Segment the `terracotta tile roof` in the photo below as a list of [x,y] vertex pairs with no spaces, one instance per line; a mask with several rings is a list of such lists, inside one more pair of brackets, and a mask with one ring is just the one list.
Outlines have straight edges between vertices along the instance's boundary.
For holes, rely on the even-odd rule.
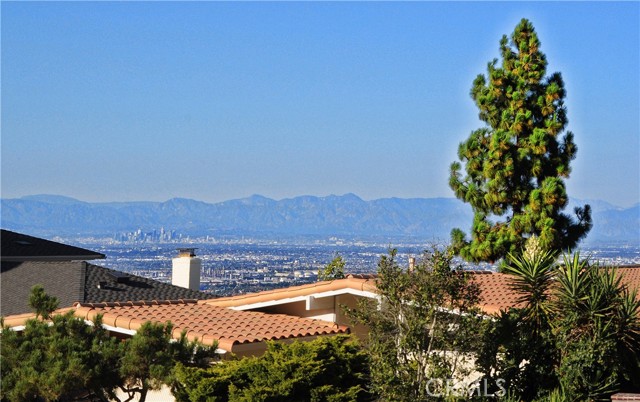
[[484,313],[491,314],[496,314],[502,310],[506,310],[510,307],[519,307],[517,300],[521,295],[510,288],[511,277],[506,274],[487,271],[480,271],[478,272],[473,272],[472,279],[480,287],[480,298],[479,307]]
[[1,248],[1,259],[4,261],[31,261],[35,260],[60,261],[104,259],[106,255],[85,249],[48,240],[2,229],[0,230]]
[[638,295],[640,298],[640,266],[625,266],[617,268],[617,270],[622,276],[622,281],[627,285],[630,290],[636,289],[639,293]]
[[[479,285],[481,292],[481,299],[479,307],[486,313],[491,314],[495,314],[502,310],[506,310],[510,307],[520,307],[517,302],[519,294],[510,288],[510,284],[512,276],[505,274],[486,271],[487,272],[474,272],[472,279]],[[637,289],[638,293],[638,298],[640,298],[640,266],[626,266],[624,267],[617,267],[618,274],[622,276],[622,282],[630,289]]]
[[[298,286],[236,296],[213,299],[198,302],[223,307],[239,307],[271,302],[274,304],[298,297],[309,296],[325,292],[339,291],[344,289],[376,293],[375,276],[366,276],[366,279],[349,276],[345,279],[319,282]],[[495,314],[502,310],[506,310],[510,307],[519,307],[517,301],[520,295],[510,288],[511,275],[488,271],[472,271],[472,280],[479,284],[481,295],[479,306],[484,313]],[[624,283],[631,288],[636,288],[640,294],[640,266],[638,267],[618,267],[618,272],[622,275]]]
[[330,281],[323,281],[297,286],[241,295],[228,297],[224,297],[202,301],[200,303],[224,307],[238,307],[261,303],[282,301],[293,298],[313,295],[326,292],[331,292],[345,290],[350,290],[358,292],[366,292],[375,293],[377,290],[375,283],[375,275],[365,275],[361,276],[349,275],[344,279],[338,279]]
[[177,301],[168,301],[80,304],[76,306],[76,316],[89,320],[93,319],[97,314],[103,314],[103,324],[127,330],[137,330],[146,321],[163,323],[169,321],[174,324],[173,337],[178,338],[183,330],[187,330],[187,336],[191,341],[196,339],[205,344],[211,345],[214,341],[218,341],[218,348],[232,352],[237,345],[263,342],[267,340],[277,340],[345,333],[349,332],[348,327],[336,325],[325,321],[305,319],[281,314],[267,314],[255,312],[237,311],[221,307],[199,303],[194,300],[181,300]]
[[[26,313],[22,314],[18,314],[5,317],[2,317],[5,326],[12,328],[24,326],[28,320],[35,318],[35,313]],[[59,309],[54,312],[54,314],[59,314],[61,315],[66,313],[69,311],[75,311],[75,307],[69,307],[67,308]]]

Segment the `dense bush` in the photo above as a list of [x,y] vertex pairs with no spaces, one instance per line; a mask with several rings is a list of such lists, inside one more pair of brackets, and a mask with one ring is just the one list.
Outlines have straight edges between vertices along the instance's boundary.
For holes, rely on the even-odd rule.
[[295,342],[288,344],[270,341],[264,355],[220,362],[205,370],[178,365],[176,372],[178,385],[175,393],[179,401],[205,402],[276,402],[287,401],[291,402],[316,401],[364,401],[370,399],[367,390],[368,376],[366,355],[353,338],[342,335],[333,337],[323,337],[310,342]]
[[381,400],[398,402],[437,400],[444,395],[452,396],[457,393],[447,387],[446,380],[460,384],[468,379],[472,366],[469,362],[479,349],[480,334],[485,324],[478,313],[479,287],[470,280],[470,275],[452,264],[452,253],[436,249],[425,253],[413,270],[408,271],[399,266],[396,260],[396,250],[391,250],[388,256],[382,256],[378,265],[377,286],[380,300],[362,300],[356,309],[348,310],[348,314],[357,322],[366,325],[369,329],[366,349],[370,357],[371,389]]

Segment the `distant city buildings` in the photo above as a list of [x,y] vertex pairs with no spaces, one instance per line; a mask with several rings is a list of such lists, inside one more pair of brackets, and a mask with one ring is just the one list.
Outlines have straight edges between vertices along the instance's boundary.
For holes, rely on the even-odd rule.
[[[208,236],[190,237],[165,228],[148,231],[140,230],[119,234],[117,238],[87,239],[74,239],[72,243],[100,251],[109,257],[101,264],[111,268],[167,283],[171,283],[171,266],[178,247],[194,247],[198,249],[198,257],[202,259],[200,289],[218,295],[229,295],[303,284],[317,281],[317,271],[328,264],[337,251],[346,260],[346,272],[356,274],[375,273],[380,256],[387,253],[390,246],[398,249],[397,260],[401,265],[408,265],[410,257],[417,258],[418,262],[424,250],[430,248],[429,243],[408,242],[396,239],[372,240],[336,236],[328,237],[279,239],[273,238],[254,238],[247,236]],[[640,245],[621,244],[582,248],[581,255],[601,264],[622,266],[627,265],[640,265]],[[494,266],[487,264],[471,264],[456,260],[465,270],[496,270]]]
[[154,229],[150,231],[143,231],[142,229],[138,229],[135,231],[118,233],[114,234],[113,239],[118,242],[170,242],[182,239],[182,234],[178,234],[176,230],[166,230],[163,226],[158,230]]

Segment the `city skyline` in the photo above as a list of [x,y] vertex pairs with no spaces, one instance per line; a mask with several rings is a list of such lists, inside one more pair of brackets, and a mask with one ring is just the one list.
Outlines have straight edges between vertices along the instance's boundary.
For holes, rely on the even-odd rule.
[[486,64],[499,56],[498,44],[502,34],[510,34],[521,17],[532,20],[549,63],[547,74],[560,71],[567,86],[568,129],[574,133],[578,149],[571,177],[566,181],[569,196],[581,199],[601,199],[626,208],[640,202],[640,4],[636,2],[584,3],[475,3],[451,2],[372,3],[76,2],[2,2],[2,198],[10,198],[33,194],[59,194],[87,201],[162,201],[178,197],[217,202],[260,194],[276,200],[298,196],[354,193],[366,200],[390,197],[411,198],[454,197],[447,184],[449,165],[456,160],[457,145],[482,125],[469,94],[474,76],[486,73]]

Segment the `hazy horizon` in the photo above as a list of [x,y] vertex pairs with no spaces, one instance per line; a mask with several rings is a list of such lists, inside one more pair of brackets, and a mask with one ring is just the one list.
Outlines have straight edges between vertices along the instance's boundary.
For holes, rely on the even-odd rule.
[[509,35],[522,17],[532,20],[549,63],[547,73],[561,72],[567,88],[568,130],[574,133],[578,151],[566,189],[571,198],[602,200],[624,208],[640,202],[640,2],[264,2],[2,2],[2,127],[1,194],[4,199],[36,194],[60,194],[88,202],[163,201],[178,197],[213,203],[259,194],[273,199],[353,193],[366,200],[385,198],[454,198],[448,186],[449,165],[457,159],[457,146],[482,124],[469,93],[475,75],[486,73],[487,62],[499,57],[500,36]]
[[[11,197],[0,197],[2,199],[24,199],[44,197],[59,197],[71,199],[82,202],[93,203],[127,203],[146,202],[161,203],[170,201],[174,199],[183,199],[207,203],[210,204],[222,203],[230,201],[248,199],[254,197],[261,197],[276,201],[280,201],[306,197],[328,198],[329,197],[344,197],[349,195],[353,195],[366,202],[387,199],[399,199],[403,200],[418,199],[447,199],[456,200],[455,196],[443,197],[398,197],[394,196],[373,198],[365,198],[352,192],[341,194],[325,194],[321,195],[311,194],[300,194],[289,197],[275,198],[261,194],[253,194],[216,201],[211,202],[195,198],[175,196],[171,198],[156,200],[145,199],[125,200],[119,200],[115,199],[100,201],[91,201],[62,194],[26,194],[21,196]],[[640,201],[627,205],[611,203],[603,199],[592,198],[588,199],[583,199],[570,197],[570,201],[581,203],[598,202],[604,202],[618,208],[628,209],[640,204]],[[458,200],[462,203],[465,201]],[[568,211],[569,205],[566,206]]]

